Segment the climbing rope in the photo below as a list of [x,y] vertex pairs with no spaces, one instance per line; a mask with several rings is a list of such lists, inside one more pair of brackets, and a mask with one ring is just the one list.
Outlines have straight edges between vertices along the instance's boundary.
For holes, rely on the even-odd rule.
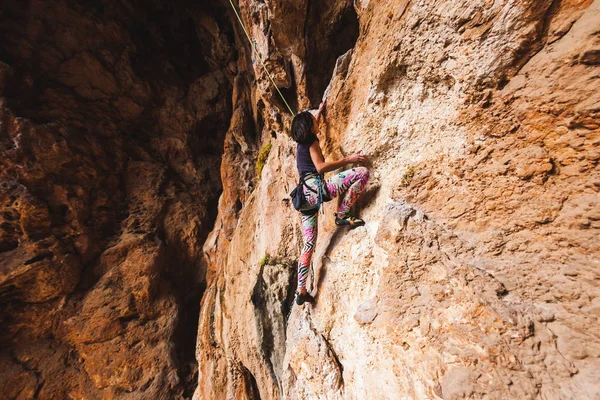
[[265,64],[256,47],[256,43],[252,41],[247,31],[237,10],[234,5],[232,0],[229,1],[234,12],[245,34],[248,39],[251,46],[253,48],[256,55],[260,61],[267,75],[275,88],[279,94],[293,117],[296,115],[292,110],[292,109],[287,102],[285,98],[275,83]]
[[323,203],[322,192],[322,180],[321,174],[318,174],[317,177],[317,182],[319,190],[318,194],[319,196],[319,202],[318,207],[320,208],[321,214],[322,215],[324,215]]

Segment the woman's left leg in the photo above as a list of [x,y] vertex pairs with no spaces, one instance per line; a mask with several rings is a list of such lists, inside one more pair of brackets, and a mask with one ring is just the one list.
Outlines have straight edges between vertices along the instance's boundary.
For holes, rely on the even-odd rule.
[[304,239],[304,245],[298,264],[298,292],[303,293],[306,291],[306,282],[317,238],[318,228],[318,213],[313,214],[315,215],[309,216],[302,215],[302,231]]

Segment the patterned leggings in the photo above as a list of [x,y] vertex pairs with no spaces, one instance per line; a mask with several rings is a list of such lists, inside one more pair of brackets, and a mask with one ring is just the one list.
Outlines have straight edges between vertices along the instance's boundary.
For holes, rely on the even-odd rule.
[[[369,176],[369,172],[367,168],[363,167],[357,167],[342,172],[324,181],[331,198],[336,197],[345,192],[344,196],[338,210],[338,215],[345,215],[357,199],[367,183]],[[305,245],[304,246],[298,264],[298,290],[305,289],[310,264],[316,242],[318,230],[318,212],[311,216],[302,215],[302,228]],[[304,189],[305,198],[308,205],[303,208],[308,209],[314,208],[318,203],[318,194],[314,193],[306,188]],[[306,179],[306,184],[312,188],[318,191],[317,182],[315,178]]]

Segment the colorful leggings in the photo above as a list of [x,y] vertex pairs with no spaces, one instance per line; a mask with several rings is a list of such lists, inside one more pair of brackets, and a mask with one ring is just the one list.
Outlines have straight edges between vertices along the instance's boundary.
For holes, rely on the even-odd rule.
[[[338,209],[338,215],[343,215],[347,214],[349,210],[365,187],[369,177],[369,172],[367,168],[363,167],[357,167],[339,173],[324,182],[331,197],[334,198],[346,192]],[[310,264],[316,242],[318,230],[318,212],[311,216],[302,215],[302,230],[305,244],[300,257],[298,265],[298,290],[305,289]],[[304,188],[305,199],[308,204],[304,209],[314,209],[318,203],[318,194]],[[307,185],[318,192],[317,181],[314,177],[306,180]]]

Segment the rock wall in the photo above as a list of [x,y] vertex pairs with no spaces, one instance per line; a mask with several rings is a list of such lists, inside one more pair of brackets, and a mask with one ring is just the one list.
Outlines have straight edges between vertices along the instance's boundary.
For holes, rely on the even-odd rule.
[[[330,75],[326,116],[321,128],[321,143],[329,160],[361,150],[370,157],[371,181],[355,209],[369,223],[351,231],[337,229],[332,222],[336,204],[329,203],[321,217],[311,285],[317,304],[290,307],[295,287],[295,263],[302,245],[299,216],[290,205],[288,195],[296,181],[295,146],[287,134],[291,120],[257,61],[251,65],[257,80],[246,92],[258,114],[261,146],[272,145],[267,161],[248,192],[233,177],[247,176],[253,165],[221,163],[223,190],[216,225],[204,247],[213,277],[202,300],[196,355],[200,370],[196,399],[349,399],[506,398],[593,399],[598,395],[600,345],[598,287],[599,171],[600,1],[408,1],[306,2],[240,1],[241,17],[284,93],[298,109],[317,105],[324,87],[322,75]],[[243,148],[244,124],[233,121],[226,136]],[[332,36],[349,46],[327,46]],[[324,60],[339,57],[335,69]],[[240,155],[226,150],[224,156],[232,160]],[[357,37],[349,25],[358,23]]]
[[0,308],[0,398],[9,399],[190,398],[195,387],[197,367],[194,350],[200,298],[204,290],[206,266],[201,248],[213,225],[222,188],[218,173],[225,135],[232,113],[231,99],[238,58],[232,27],[221,3],[110,1],[4,1],[0,13],[0,60]]

